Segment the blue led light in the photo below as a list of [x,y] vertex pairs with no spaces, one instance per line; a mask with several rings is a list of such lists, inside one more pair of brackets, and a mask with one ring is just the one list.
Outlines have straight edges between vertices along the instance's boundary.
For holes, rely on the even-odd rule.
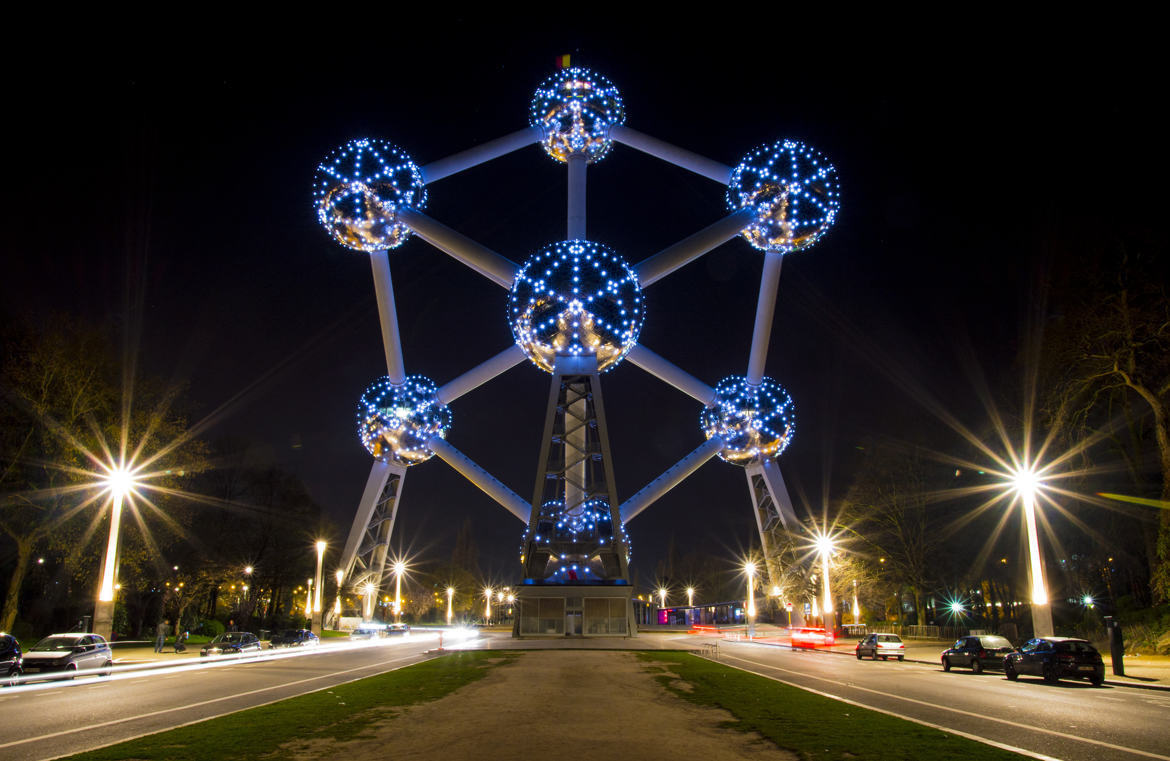
[[580,240],[558,242],[546,247],[528,259],[516,275],[509,303],[509,319],[515,341],[538,368],[552,373],[557,356],[596,355],[598,371],[605,371],[617,365],[637,341],[643,321],[642,299],[637,276],[623,259],[602,244]]
[[715,402],[701,412],[700,422],[707,440],[719,435],[726,444],[718,455],[726,462],[744,465],[781,454],[790,443],[795,431],[794,403],[787,391],[772,379],[765,377],[758,386],[753,386],[742,376],[729,376],[717,384]]
[[732,172],[726,193],[727,208],[735,210],[750,206],[756,212],[756,221],[741,233],[753,247],[763,251],[786,253],[810,248],[832,225],[840,205],[840,188],[836,169],[819,151],[798,141],[785,140],[757,148],[747,155]]
[[[565,510],[563,501],[554,499],[542,503],[537,525],[551,526],[551,531],[533,535],[531,529],[526,528],[522,537],[520,554],[524,554],[530,536],[538,546],[552,548],[555,544],[558,549],[571,549],[573,553],[561,552],[557,555],[561,560],[575,558],[581,562],[587,562],[594,546],[610,544],[613,539],[613,523],[608,502],[602,499],[590,499],[570,510]],[[627,563],[631,555],[630,541],[624,525],[617,521],[620,537],[624,545]]]
[[612,145],[609,135],[610,127],[625,123],[624,106],[617,88],[607,79],[584,68],[576,67],[561,71],[545,80],[536,90],[530,106],[529,126],[542,128],[544,135],[542,144],[547,154],[558,161],[565,162],[571,154],[584,154],[591,163],[604,157]]
[[337,242],[353,250],[369,252],[396,248],[409,237],[410,229],[396,221],[397,207],[404,206],[420,210],[426,206],[426,192],[419,167],[405,152],[388,142],[372,139],[357,139],[349,142],[331,152],[318,166],[314,174],[313,195],[319,221]]
[[437,387],[431,380],[422,376],[408,376],[401,385],[393,386],[388,376],[384,376],[364,390],[358,404],[357,415],[358,432],[364,446],[374,457],[407,466],[423,462],[435,454],[426,447],[426,442],[435,435],[445,439],[451,425],[451,413],[448,407],[439,403],[436,397]]

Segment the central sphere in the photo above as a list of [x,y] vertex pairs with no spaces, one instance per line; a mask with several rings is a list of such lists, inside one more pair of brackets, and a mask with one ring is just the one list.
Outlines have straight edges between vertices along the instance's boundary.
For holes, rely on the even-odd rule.
[[624,106],[617,88],[606,78],[580,67],[574,67],[559,72],[545,80],[536,90],[530,108],[529,125],[543,130],[544,136],[542,144],[548,156],[565,163],[571,154],[584,154],[591,164],[604,157],[612,145],[609,133],[611,127],[625,123]]
[[643,321],[642,300],[637,276],[622,258],[602,244],[581,240],[555,242],[529,258],[516,275],[509,303],[509,318],[515,341],[536,366],[550,373],[554,371],[557,356],[596,356],[598,372],[606,371],[620,362],[637,341]]
[[732,211],[751,206],[757,219],[741,233],[753,247],[766,252],[788,253],[811,247],[832,226],[840,204],[840,189],[836,169],[818,150],[798,141],[786,140],[757,148],[747,155],[732,172],[726,193],[727,205]]
[[790,443],[795,431],[794,403],[787,391],[772,379],[764,377],[759,385],[753,386],[742,376],[731,376],[724,379],[717,385],[715,402],[701,412],[701,425],[708,440],[719,435],[725,444],[718,456],[725,461],[734,464],[746,465],[781,454]]
[[350,249],[367,252],[391,249],[400,245],[409,237],[410,229],[397,222],[397,210],[400,205],[422,210],[426,204],[426,193],[420,169],[406,153],[386,141],[358,138],[332,151],[318,166],[314,175],[313,194],[320,223],[338,243]]
[[435,434],[445,439],[451,425],[451,411],[437,400],[437,386],[430,380],[422,376],[408,376],[402,384],[395,386],[387,375],[367,387],[359,400],[357,414],[358,432],[364,446],[376,458],[407,466],[424,462],[435,454],[425,445]]

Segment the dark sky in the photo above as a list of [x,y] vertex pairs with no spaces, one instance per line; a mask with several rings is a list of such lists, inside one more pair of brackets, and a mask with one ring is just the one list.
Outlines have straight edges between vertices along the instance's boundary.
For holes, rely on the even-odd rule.
[[[215,414],[207,437],[244,436],[305,479],[314,497],[347,531],[371,462],[354,433],[354,407],[364,387],[385,372],[367,257],[339,248],[317,224],[310,197],[312,170],[331,148],[357,136],[380,137],[401,145],[421,165],[526,126],[529,97],[561,52],[609,77],[623,91],[629,126],[731,165],[762,142],[791,137],[814,144],[837,165],[844,195],[837,226],[813,249],[786,258],[767,369],[796,399],[798,434],[781,463],[790,485],[814,504],[847,488],[858,442],[877,433],[912,441],[939,427],[909,391],[880,367],[892,366],[925,387],[977,427],[980,413],[956,348],[966,346],[995,382],[1014,361],[1035,286],[1060,273],[1063,246],[1094,247],[1116,230],[1153,227],[1166,196],[1154,180],[1166,167],[1150,70],[1138,56],[1071,45],[966,46],[758,49],[734,39],[712,45],[626,44],[577,36],[512,42],[478,37],[473,22],[455,20],[455,42],[409,50],[393,45],[377,64],[339,61],[316,69],[220,68],[180,74],[144,64],[15,86],[24,116],[9,139],[3,296],[5,313],[68,311],[106,325],[141,324],[141,369],[186,383],[193,419]],[[760,254],[738,238],[648,289],[642,343],[709,383],[745,371],[761,266]],[[504,291],[416,238],[390,254],[407,369],[444,383],[509,345]],[[620,145],[589,171],[589,235],[636,262],[726,214],[721,187]],[[565,170],[535,146],[431,185],[428,214],[517,261],[564,234]],[[698,404],[626,363],[603,377],[620,498],[625,498],[702,442]],[[549,377],[527,363],[454,403],[450,441],[523,496],[531,494]],[[714,460],[630,524],[636,568],[647,581],[672,534],[683,551],[698,545],[729,557],[751,541],[754,525],[742,470]],[[515,575],[520,523],[437,459],[409,470],[395,542],[444,558],[465,516],[476,525],[482,558],[500,580]]]

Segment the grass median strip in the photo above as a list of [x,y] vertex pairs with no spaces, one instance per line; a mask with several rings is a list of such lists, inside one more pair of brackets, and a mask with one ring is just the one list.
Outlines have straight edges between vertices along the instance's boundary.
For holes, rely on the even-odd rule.
[[157,759],[161,761],[193,761],[211,758],[250,761],[268,756],[291,739],[352,739],[373,723],[393,716],[403,707],[440,698],[485,676],[489,669],[520,657],[515,653],[478,651],[455,653],[401,669],[251,709],[68,757],[72,760],[85,761],[136,759]]
[[1024,757],[1015,753],[825,697],[684,653],[674,652],[643,652],[638,655],[657,672],[656,677],[670,692],[696,704],[722,708],[736,717],[728,728],[757,733],[810,761],[857,759],[881,761],[924,758],[938,761],[957,759],[980,761],[1019,761]]

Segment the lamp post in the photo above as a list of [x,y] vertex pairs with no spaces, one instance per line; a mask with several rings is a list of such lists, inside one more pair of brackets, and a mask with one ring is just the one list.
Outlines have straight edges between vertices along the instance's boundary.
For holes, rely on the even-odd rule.
[[103,560],[101,583],[96,601],[92,628],[94,633],[101,635],[108,640],[112,637],[112,627],[115,602],[116,573],[118,560],[120,521],[124,499],[133,489],[135,483],[134,474],[123,467],[119,466],[110,469],[104,483],[111,493],[111,521],[107,549]]
[[1052,636],[1054,632],[1051,607],[1047,592],[1036,524],[1035,496],[1041,482],[1033,469],[1026,464],[1013,474],[1012,484],[1020,498],[1024,512],[1028,538],[1029,556],[1028,568],[1031,592],[1031,612],[1034,637]]
[[829,576],[829,568],[830,556],[834,548],[834,543],[831,537],[825,533],[816,538],[816,548],[821,557],[822,564],[823,592],[822,612],[824,617],[824,625],[827,630],[835,631],[835,616]]
[[447,604],[446,621],[448,625],[451,625],[453,618],[453,596],[455,592],[454,588],[449,586],[446,590]]
[[395,589],[394,610],[396,622],[401,622],[401,582],[402,576],[406,569],[404,561],[396,561],[393,567],[395,578]]
[[310,619],[310,624],[313,616],[313,579],[309,578],[307,581],[306,602],[305,607],[306,617]]
[[327,542],[321,540],[316,541],[317,563],[315,578],[315,590],[312,607],[313,608],[310,625],[311,630],[319,635],[322,627],[323,614],[322,597],[323,591],[322,586],[323,560]]
[[485,625],[490,625],[491,615],[491,603],[493,590],[489,587],[484,587],[485,607]]
[[364,585],[365,598],[365,602],[363,620],[367,622],[371,621],[373,616],[376,589],[372,583],[368,582]]
[[344,571],[338,569],[335,573],[336,584],[337,588],[337,594],[334,606],[334,622],[335,628],[340,628],[341,606],[342,585],[344,577]]
[[857,591],[857,580],[853,579],[853,606],[852,611],[853,619],[853,623],[856,624],[860,623],[860,610]]
[[746,613],[748,621],[748,635],[750,639],[756,634],[754,628],[756,613],[755,599],[754,592],[754,585],[756,569],[755,563],[748,561],[744,567],[745,573],[748,579],[747,586],[747,600]]
[[694,605],[693,598],[694,600],[694,593],[695,591],[693,587],[687,587],[686,591],[688,602],[688,607],[693,607]]

